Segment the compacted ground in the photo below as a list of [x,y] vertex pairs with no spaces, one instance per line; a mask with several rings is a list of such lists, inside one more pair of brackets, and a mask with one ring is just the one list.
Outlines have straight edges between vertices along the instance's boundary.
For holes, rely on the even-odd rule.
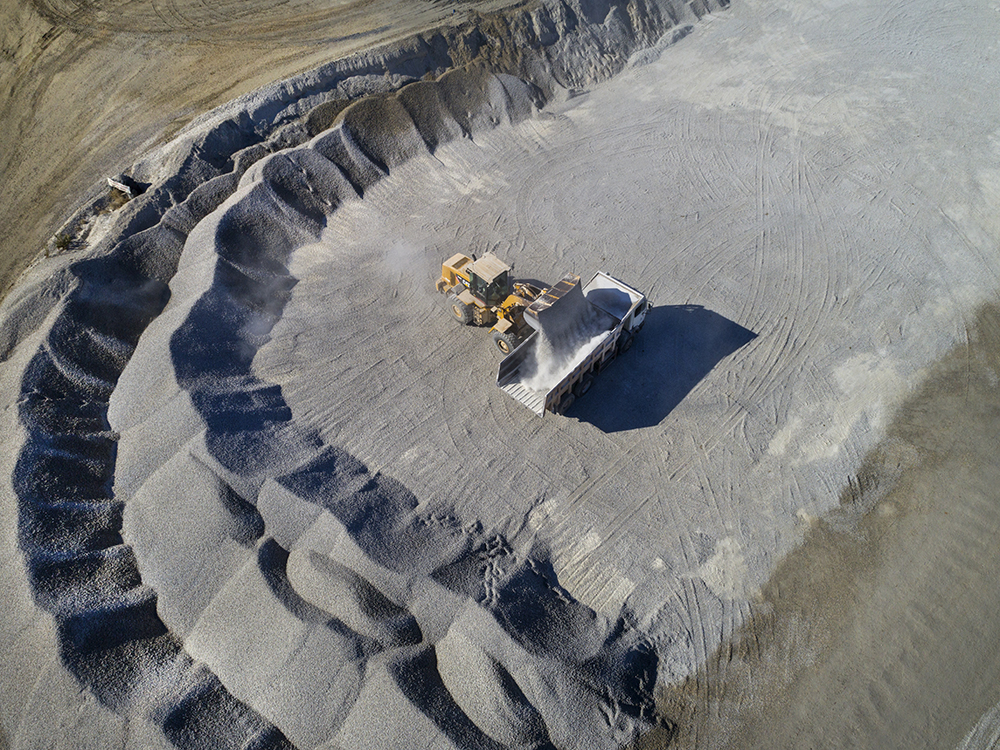
[[[119,735],[139,745],[163,733],[184,746],[177,722],[209,721],[176,696],[213,695],[269,742],[279,735],[300,747],[399,747],[416,737],[433,746],[610,747],[635,738],[652,747],[978,747],[990,736],[1000,694],[995,653],[1000,557],[991,544],[999,522],[995,477],[1000,173],[996,80],[1000,12],[930,2],[881,4],[745,1],[637,53],[617,77],[532,109],[530,91],[511,78],[487,79],[489,124],[393,166],[359,196],[349,187],[367,179],[355,141],[333,130],[247,174],[232,197],[191,231],[165,300],[111,389],[107,425],[116,435],[114,482],[123,542],[170,638],[151,655],[114,650],[96,664],[73,651],[87,636],[59,619],[63,663],[102,700],[71,697],[75,683],[48,655],[56,638],[26,609],[4,627],[11,647],[34,655],[6,662],[4,681],[35,681],[4,729],[13,746],[32,746],[38,721],[60,724],[67,713],[88,717],[88,737]],[[519,277],[546,282],[603,270],[650,294],[654,304],[639,339],[565,416],[538,418],[495,388],[497,358],[486,331],[458,327],[433,289],[442,259],[488,249],[515,265]],[[9,465],[23,510],[4,510],[12,550],[27,537],[18,473],[34,460],[27,448]],[[31,360],[15,355],[3,381],[14,399],[52,345]],[[125,698],[108,685],[116,668],[133,675]],[[27,589],[15,552],[7,575],[11,588]],[[112,562],[93,573],[121,585]]]
[[[300,250],[290,267],[298,282],[282,320],[254,362],[263,378],[279,383],[296,417],[426,497],[505,528],[527,522],[549,547],[561,585],[597,612],[616,613],[623,605],[658,644],[662,683],[689,676],[725,642],[753,643],[772,627],[774,601],[794,591],[768,581],[776,563],[807,535],[831,567],[820,581],[799,581],[794,617],[815,621],[803,633],[784,622],[773,673],[753,662],[744,695],[719,707],[727,718],[751,697],[805,679],[818,663],[839,659],[788,698],[802,707],[785,723],[762,720],[757,744],[794,747],[807,735],[820,745],[951,746],[998,698],[989,646],[997,590],[982,568],[997,569],[988,541],[998,519],[988,477],[997,435],[976,413],[995,414],[995,403],[981,401],[975,383],[996,381],[990,351],[995,317],[981,311],[996,295],[997,112],[972,103],[986,94],[992,39],[975,52],[978,25],[997,23],[995,10],[978,17],[938,6],[869,8],[846,4],[828,12],[750,3],[717,15],[656,60],[516,128],[441,151],[379,187],[374,200],[340,210],[317,245]],[[635,351],[616,364],[566,419],[537,419],[492,387],[495,360],[484,331],[456,329],[429,286],[439,260],[457,250],[495,248],[529,279],[606,270],[651,293],[655,304]],[[941,460],[941,440],[901,426],[937,408],[937,360],[950,351],[967,383],[968,424],[952,410],[921,422],[923,429],[975,434],[967,457],[976,486],[947,493],[969,525],[954,529],[930,511],[880,526],[904,552],[883,552],[869,540],[834,559],[815,540],[830,514],[846,538],[903,471],[907,489],[877,510],[882,515],[939,497],[950,469],[934,480],[915,467]],[[955,702],[944,709],[939,685],[959,662],[976,688],[951,690]],[[726,664],[686,682],[686,690],[726,693]],[[851,576],[885,559],[877,584],[845,597]],[[727,735],[716,725],[687,739],[711,746]],[[962,605],[946,604],[968,585],[976,592]],[[757,611],[758,631],[739,632],[749,615]],[[954,643],[947,655],[928,649],[931,643]],[[910,544],[927,552],[917,567]]]

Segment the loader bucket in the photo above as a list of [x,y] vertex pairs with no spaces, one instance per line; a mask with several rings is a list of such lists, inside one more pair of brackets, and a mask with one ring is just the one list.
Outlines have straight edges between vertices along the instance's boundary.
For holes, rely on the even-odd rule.
[[573,307],[575,301],[578,307],[584,300],[580,283],[580,277],[574,274],[566,274],[561,281],[546,291],[527,307],[525,313],[525,318],[529,324],[537,330],[549,325],[550,318],[555,322],[561,315],[566,316],[565,309]]
[[568,356],[578,348],[582,342],[596,333],[612,327],[615,322],[607,314],[590,304],[583,294],[579,276],[567,273],[560,282],[548,290],[525,309],[524,318],[532,327],[539,331],[551,350],[551,354],[557,357]]

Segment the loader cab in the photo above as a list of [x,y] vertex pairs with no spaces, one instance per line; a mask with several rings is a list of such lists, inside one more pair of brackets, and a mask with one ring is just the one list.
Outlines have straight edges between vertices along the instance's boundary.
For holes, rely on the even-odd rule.
[[476,260],[468,267],[469,279],[469,290],[476,299],[487,306],[493,306],[501,304],[511,292],[511,268],[490,252]]

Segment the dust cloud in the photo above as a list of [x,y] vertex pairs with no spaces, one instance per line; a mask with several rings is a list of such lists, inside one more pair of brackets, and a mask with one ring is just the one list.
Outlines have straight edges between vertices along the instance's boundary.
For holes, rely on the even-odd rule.
[[539,392],[547,392],[577,365],[611,329],[615,322],[611,316],[591,304],[583,294],[581,286],[578,282],[555,303],[534,317],[529,314],[524,317],[538,332],[536,343],[524,364],[525,377],[522,382],[527,387]]

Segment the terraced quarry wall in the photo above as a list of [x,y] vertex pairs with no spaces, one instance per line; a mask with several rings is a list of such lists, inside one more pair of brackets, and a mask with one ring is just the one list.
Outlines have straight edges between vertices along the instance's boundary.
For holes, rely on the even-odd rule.
[[[650,726],[655,657],[625,622],[608,622],[560,591],[542,550],[513,552],[503,538],[423,517],[411,492],[292,424],[279,387],[257,380],[247,367],[288,299],[288,255],[299,245],[316,239],[328,216],[418,153],[527,118],[559,91],[606,78],[622,67],[630,54],[709,9],[677,4],[576,4],[559,2],[482,18],[480,25],[417,38],[387,51],[332,65],[272,87],[208,115],[166,147],[136,164],[128,177],[149,189],[118,211],[107,227],[94,223],[98,204],[85,207],[66,227],[79,249],[54,273],[13,293],[4,307],[3,353],[10,360],[37,345],[23,372],[17,409],[23,437],[12,472],[18,534],[34,602],[53,617],[61,661],[113,713],[150,722],[178,747],[313,747],[337,737],[346,746],[395,746],[401,737],[372,730],[373,718],[388,707],[411,718],[428,743],[440,735],[459,746],[612,747]],[[226,555],[277,609],[263,627],[285,626],[311,645],[311,658],[340,660],[354,681],[308,684],[299,709],[276,709],[280,696],[259,694],[236,670],[220,677],[188,652],[210,646],[162,614],[134,546],[122,534],[129,481],[115,476],[119,437],[109,426],[108,404],[143,332],[165,307],[183,247],[195,231],[212,233],[219,259],[197,282],[206,286],[170,342],[175,378],[191,409],[176,439],[206,429],[199,469],[217,477],[219,497],[231,516],[220,531],[232,541],[220,551],[193,549],[192,554]],[[360,571],[322,560],[342,588],[329,614],[302,599],[289,584],[292,566],[318,563],[289,557],[289,549],[322,509],[361,551]],[[400,584],[367,580],[378,575],[423,581],[425,602],[454,602],[424,623],[378,592]],[[495,692],[500,714],[476,709],[482,685]],[[314,716],[308,707],[316,700],[340,704]],[[276,494],[289,496],[275,516],[267,511]],[[39,346],[33,326],[48,318]]]

